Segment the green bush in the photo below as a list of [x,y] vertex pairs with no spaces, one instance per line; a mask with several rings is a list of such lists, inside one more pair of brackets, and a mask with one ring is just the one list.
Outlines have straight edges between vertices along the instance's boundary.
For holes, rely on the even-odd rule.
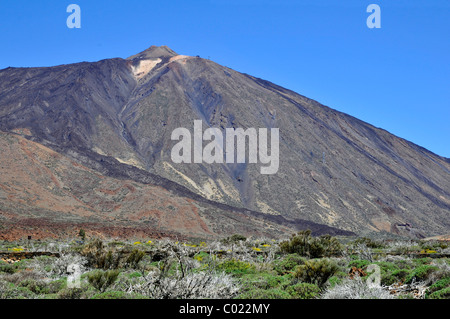
[[81,250],[80,254],[86,258],[88,262],[88,266],[95,268],[102,269],[115,269],[119,268],[121,260],[123,257],[123,251],[119,250],[112,250],[106,247],[100,239],[96,239],[86,244]]
[[126,266],[133,268],[136,268],[139,263],[144,257],[146,253],[137,249],[133,249],[131,253],[129,255],[126,260]]
[[283,290],[275,288],[276,289],[262,289],[258,288],[258,289],[251,290],[243,293],[237,296],[236,299],[291,299],[291,295],[287,292]]
[[370,264],[374,264],[380,266],[381,284],[388,286],[395,283],[402,282],[406,281],[406,277],[410,275],[411,270],[407,269],[401,269],[396,263],[381,261],[383,262],[371,262],[367,260],[354,260],[349,262],[348,267],[355,267],[361,269],[365,271]]
[[434,292],[428,296],[428,299],[450,299],[450,287],[447,287],[445,288]]
[[86,233],[85,233],[84,229],[80,229],[79,233],[78,234],[78,235],[82,241],[84,241],[86,237]]
[[306,259],[303,257],[297,254],[288,254],[290,255],[286,255],[283,259],[277,260],[273,263],[273,269],[278,273],[276,274],[282,275],[290,273],[297,266],[304,264],[304,263]]
[[368,260],[364,260],[356,259],[358,260],[353,260],[349,262],[348,267],[353,268],[351,267],[355,267],[359,269],[365,269],[366,267],[372,263]]
[[342,281],[342,277],[338,276],[334,276],[336,275],[332,276],[328,279],[328,284],[330,288],[331,288],[341,283]]
[[394,261],[395,264],[399,269],[410,270],[412,269],[412,262],[409,260],[405,259],[402,259]]
[[386,246],[385,244],[379,241],[376,241],[369,238],[363,237],[356,239],[354,242],[355,245],[362,244],[368,247],[369,248],[376,249],[385,248]]
[[216,267],[217,270],[226,272],[227,273],[234,275],[242,275],[248,273],[254,273],[255,269],[254,265],[250,263],[241,261],[236,259],[232,259],[219,263]]
[[333,274],[328,280],[327,283],[330,286],[328,287],[333,287],[336,285],[341,283],[344,278],[348,278],[348,273],[339,270]]
[[416,268],[412,271],[410,273],[405,279],[405,283],[409,284],[413,282],[414,280],[417,281],[423,281],[427,279],[432,272],[438,269],[436,266],[428,265],[423,265]]
[[425,241],[421,240],[419,244],[421,249],[424,250],[437,250],[444,249],[448,248],[448,243],[443,241]]
[[381,283],[383,285],[390,285],[396,283],[400,281],[397,276],[403,277],[404,273],[398,271],[400,270],[397,265],[391,262],[381,261],[383,262],[375,262],[374,264],[378,265],[380,267]]
[[209,253],[204,252],[200,252],[196,254],[192,257],[196,260],[204,263],[205,262],[210,261],[212,259]]
[[427,290],[426,294],[426,298],[427,298],[434,293],[440,290],[450,287],[450,277],[448,277],[437,281],[430,286]]
[[128,276],[131,280],[131,278],[136,278],[144,276],[141,274],[143,273],[138,272],[135,272],[128,274]]
[[315,299],[319,297],[320,295],[320,289],[317,285],[308,283],[298,283],[294,285],[287,288],[287,292],[291,295],[292,298],[297,299]]
[[291,284],[291,276],[276,276],[272,274],[268,273],[256,273],[254,274],[248,274],[244,275],[240,278],[240,282],[242,291],[247,291],[259,288],[260,289],[269,289],[278,288],[283,290]]
[[413,260],[414,264],[419,266],[424,265],[430,264],[432,262],[432,258],[428,257],[424,257],[426,258],[417,258]]
[[35,294],[39,295],[46,294],[55,294],[65,286],[65,284],[62,280],[54,281],[50,283],[47,283],[42,280],[28,279],[26,279],[22,281],[16,286],[27,288],[27,289]]
[[88,262],[88,265],[94,268],[106,270],[111,269],[118,269],[124,267],[136,268],[138,264],[145,256],[146,253],[136,248],[130,251],[125,248],[118,249],[112,245],[105,246],[102,240],[96,239],[86,244],[79,253],[86,258]]
[[145,297],[140,295],[134,294],[129,294],[125,292],[121,291],[107,291],[109,292],[105,292],[98,294],[94,295],[91,299],[149,299]]
[[35,294],[28,289],[24,287],[19,287],[11,283],[4,281],[0,281],[0,299],[28,299],[35,298]]
[[0,265],[0,273],[3,272],[3,273],[12,274],[16,271],[16,267],[15,267],[12,265],[5,263],[1,262]]
[[47,286],[50,295],[51,294],[57,293],[61,290],[67,287],[67,279],[68,278],[64,277],[63,278],[49,282]]
[[83,293],[83,289],[79,288],[68,288],[66,287],[58,292],[56,296],[57,299],[81,299]]
[[338,266],[332,261],[325,258],[321,259],[313,259],[305,261],[304,265],[298,266],[293,276],[301,281],[318,285],[319,287],[323,287],[327,280],[338,271]]
[[239,234],[235,234],[233,235],[228,238],[227,237],[227,242],[232,243],[236,243],[240,241],[246,241],[247,238],[244,236]]
[[115,282],[120,272],[117,270],[109,270],[107,271],[97,270],[88,274],[88,282],[95,288],[101,292],[103,292],[110,286]]
[[405,282],[407,277],[411,274],[412,271],[408,269],[397,269],[399,270],[395,270],[389,275],[391,276],[386,276],[384,279],[382,276],[381,281],[381,283],[384,285],[391,285],[395,283],[404,282]]
[[35,294],[46,294],[50,293],[49,287],[48,286],[44,281],[40,280],[29,279],[25,279],[18,284],[19,287],[23,287],[26,288]]
[[301,231],[291,237],[289,241],[285,241],[280,244],[280,248],[281,252],[289,254],[297,253],[297,254],[311,258],[316,258],[337,256],[341,255],[342,251],[342,247],[337,239],[328,235],[317,237],[312,237],[310,229],[305,231]]

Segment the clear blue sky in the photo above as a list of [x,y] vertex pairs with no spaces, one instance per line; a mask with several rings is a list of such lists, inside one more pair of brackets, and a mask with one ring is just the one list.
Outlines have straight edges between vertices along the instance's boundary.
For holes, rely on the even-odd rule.
[[[442,156],[450,157],[450,0],[292,0],[214,0],[178,1],[128,0],[124,1],[82,0],[0,0],[0,67],[46,66],[116,57],[127,57],[154,45],[167,45],[180,54],[199,55],[239,71],[263,78],[314,99],[330,107],[354,116],[422,146]],[[81,29],[70,29],[66,27],[67,7],[71,2],[81,6]],[[370,29],[366,26],[367,6],[373,2],[381,7],[381,29]]]

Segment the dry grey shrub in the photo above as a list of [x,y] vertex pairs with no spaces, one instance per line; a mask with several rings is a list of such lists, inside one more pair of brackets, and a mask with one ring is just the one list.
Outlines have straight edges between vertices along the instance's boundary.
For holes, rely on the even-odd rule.
[[[262,238],[258,239],[247,238],[246,240],[232,242],[228,243],[218,242],[213,242],[207,246],[213,251],[225,251],[227,256],[232,259],[237,259],[244,262],[269,263],[276,259],[276,255],[279,251],[279,247],[278,244],[273,242],[269,239]],[[261,251],[257,251],[252,248],[261,248],[263,243],[270,243],[270,247],[266,247]]]
[[27,271],[23,270],[14,273],[10,275],[3,276],[1,279],[7,282],[17,285],[23,281],[32,280],[39,281],[37,280],[42,280],[44,277],[43,273],[40,272],[36,270]]
[[70,253],[62,253],[59,258],[53,257],[39,257],[32,260],[31,263],[32,268],[36,271],[43,274],[47,277],[61,277],[70,274],[69,266],[75,265],[78,269],[81,274],[88,271],[87,264],[87,259],[81,255]]
[[[138,277],[128,282],[125,290],[129,293],[142,295],[156,299],[180,299],[215,298],[230,298],[238,292],[238,288],[231,276],[224,273],[219,273],[214,271],[213,267],[206,268],[205,270],[198,271],[200,264],[198,261],[188,257],[191,248],[170,242],[165,242],[163,246],[168,253],[168,257],[164,260],[159,262],[159,268],[153,270],[143,277]],[[118,283],[122,285],[125,283]]]
[[394,298],[385,288],[381,287],[370,287],[358,276],[353,279],[347,278],[343,279],[343,281],[333,287],[327,289],[322,295],[321,299],[392,299]]
[[417,242],[410,240],[399,241],[401,240],[397,241],[393,241],[388,243],[387,251],[391,253],[407,254],[414,250],[415,247],[417,247]]
[[39,298],[39,293],[35,290],[39,290],[43,287],[47,286],[49,281],[42,277],[42,274],[37,272],[33,270],[21,270],[13,274],[5,275],[0,275],[0,299],[35,299]]
[[43,251],[48,252],[59,253],[63,253],[70,249],[70,245],[68,243],[64,242],[43,242],[38,245],[37,248],[33,242],[31,242],[31,246],[29,250],[35,252],[41,252]]
[[409,284],[401,284],[403,285],[395,284],[388,287],[387,288],[393,296],[409,295],[413,295],[414,299],[422,299],[425,297],[425,293],[427,289],[427,283],[423,281],[416,282],[414,279],[413,282]]
[[429,277],[427,282],[428,284],[433,283],[441,279],[450,277],[450,265],[444,260],[433,260],[430,265],[432,266],[436,266],[438,268],[437,270],[432,272]]
[[231,276],[223,273],[216,273],[204,271],[202,272],[191,272],[183,276],[161,276],[161,273],[156,271],[148,273],[145,277],[140,278],[128,287],[127,292],[140,294],[155,299],[220,299],[233,297],[239,290]]
[[365,244],[363,243],[357,243],[353,248],[353,254],[358,256],[359,259],[363,260],[367,260],[371,262],[373,262],[373,254],[372,249]]
[[396,263],[402,262],[405,264],[413,266],[413,262],[411,258],[407,256],[397,255],[386,255],[379,258],[378,261],[382,261]]
[[442,249],[441,252],[443,254],[450,254],[450,245],[448,246],[447,247]]

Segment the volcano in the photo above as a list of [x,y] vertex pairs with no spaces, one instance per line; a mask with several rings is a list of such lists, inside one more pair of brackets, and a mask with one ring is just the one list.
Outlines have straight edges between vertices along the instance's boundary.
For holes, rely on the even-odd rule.
[[[0,213],[4,236],[13,229],[39,230],[48,229],[49,235],[72,231],[82,226],[105,234],[215,237],[236,233],[270,236],[282,235],[301,229],[313,229],[316,234],[394,234],[415,237],[435,236],[450,232],[450,159],[439,156],[409,141],[270,82],[220,65],[208,59],[178,54],[166,46],[152,47],[126,59],[118,58],[49,67],[0,69],[0,140],[1,144]],[[177,128],[192,128],[192,123],[200,120],[203,128],[228,129],[279,129],[279,167],[275,174],[261,174],[259,164],[245,162],[195,163],[174,163],[170,153],[176,142],[170,137]]]

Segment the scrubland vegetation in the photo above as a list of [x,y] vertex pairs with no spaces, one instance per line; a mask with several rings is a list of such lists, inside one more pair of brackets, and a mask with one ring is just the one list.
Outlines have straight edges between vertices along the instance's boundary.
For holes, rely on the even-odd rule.
[[[302,231],[283,241],[249,238],[239,235],[211,242],[194,241],[190,242],[180,242],[173,240],[150,240],[143,242],[104,241],[94,238],[71,242],[45,241],[0,242],[0,252],[8,252],[0,263],[0,299],[24,298],[29,299],[180,299],[209,299],[214,298],[229,299],[390,299],[394,298],[435,299],[450,299],[450,248],[446,242],[432,241],[377,241],[366,238],[336,238],[328,236],[312,237],[309,231]],[[53,252],[55,256],[36,256],[18,261],[7,259],[22,252],[40,252]]]

